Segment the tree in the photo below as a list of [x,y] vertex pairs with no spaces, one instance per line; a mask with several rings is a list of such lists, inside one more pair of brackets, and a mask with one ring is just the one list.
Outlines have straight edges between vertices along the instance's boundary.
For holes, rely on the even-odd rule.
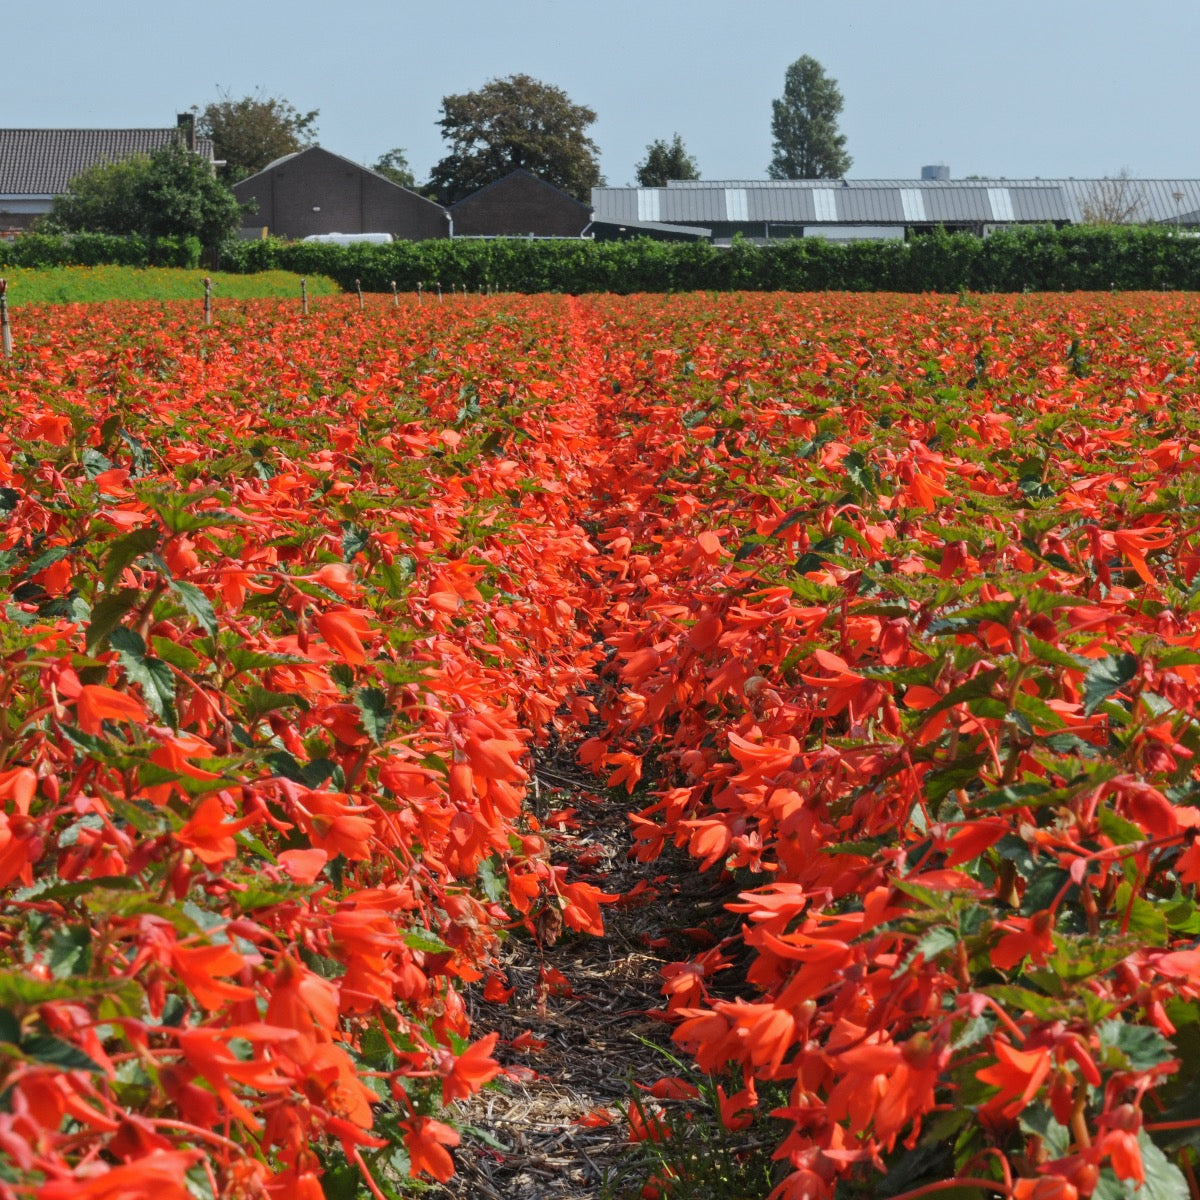
[[227,91],[199,111],[196,132],[213,140],[217,159],[222,160],[221,177],[228,183],[233,183],[260,170],[274,160],[316,144],[318,109],[302,114],[284,98],[257,93],[234,99]]
[[1124,225],[1138,222],[1141,218],[1145,200],[1141,187],[1137,184],[1128,168],[1122,168],[1114,177],[1093,181],[1081,203],[1081,214],[1084,225]]
[[641,187],[662,187],[670,180],[695,180],[701,178],[696,160],[689,155],[679,134],[675,133],[672,140],[658,139],[646,146],[646,158],[636,165],[636,177]]
[[578,199],[587,200],[591,188],[602,182],[597,159],[598,148],[585,131],[597,119],[593,109],[573,103],[563,90],[523,74],[488,81],[479,91],[443,97],[440,124],[444,138],[450,145],[450,153],[434,166],[429,181],[443,203],[452,203],[522,167]]
[[381,155],[373,166],[373,170],[403,187],[411,189],[416,186],[415,177],[408,163],[405,152],[402,148],[396,147]]
[[844,152],[846,138],[838,132],[837,121],[843,106],[843,98],[834,80],[827,76],[821,64],[811,56],[803,56],[787,67],[783,97],[774,101],[771,127],[773,138],[773,157],[767,171],[771,179],[843,178],[852,164],[852,159]]
[[66,232],[88,231],[121,235],[137,235],[150,239],[162,237],[197,238],[205,248],[216,248],[234,232],[241,221],[241,209],[234,195],[216,178],[209,163],[187,149],[180,140],[174,140],[149,156],[142,155],[88,169],[71,181],[68,193],[55,199],[45,225]]

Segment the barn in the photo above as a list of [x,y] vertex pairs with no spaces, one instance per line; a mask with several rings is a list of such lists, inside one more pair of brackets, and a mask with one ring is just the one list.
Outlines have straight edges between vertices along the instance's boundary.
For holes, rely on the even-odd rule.
[[232,189],[239,202],[251,209],[243,219],[243,237],[274,236],[297,239],[316,234],[390,233],[395,239],[418,240],[447,237],[451,231],[445,209],[371,170],[320,147],[312,147],[275,160],[259,172],[235,184]]
[[587,233],[591,220],[591,208],[524,169],[517,169],[451,206],[449,212],[453,221],[453,237],[530,237],[577,238]]

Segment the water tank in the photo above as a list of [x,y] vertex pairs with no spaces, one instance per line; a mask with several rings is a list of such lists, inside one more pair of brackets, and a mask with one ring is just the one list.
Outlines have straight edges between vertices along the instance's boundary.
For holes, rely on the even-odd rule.
[[950,169],[945,163],[921,166],[921,180],[942,181],[949,181],[950,177]]

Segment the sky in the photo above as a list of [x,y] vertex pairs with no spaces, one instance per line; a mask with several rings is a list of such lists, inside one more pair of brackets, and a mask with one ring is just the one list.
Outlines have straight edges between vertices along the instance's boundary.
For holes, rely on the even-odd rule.
[[0,128],[173,126],[175,114],[222,97],[257,93],[284,98],[301,111],[319,110],[318,141],[327,149],[368,166],[393,147],[402,147],[419,181],[447,151],[437,124],[442,96],[475,90],[488,80],[522,72],[557,87],[598,114],[591,131],[608,184],[630,185],[649,141],[679,133],[705,179],[764,179],[771,155],[770,102],[782,94],[786,66],[804,54],[816,58],[840,87],[845,102],[840,125],[856,178],[916,178],[924,164],[947,163],[953,177],[1096,177],[1126,169],[1138,178],[1200,177],[1198,133],[1200,5],[1196,0],[1003,0],[607,0],[423,0],[285,0],[198,0],[62,0],[7,6],[0,86]]

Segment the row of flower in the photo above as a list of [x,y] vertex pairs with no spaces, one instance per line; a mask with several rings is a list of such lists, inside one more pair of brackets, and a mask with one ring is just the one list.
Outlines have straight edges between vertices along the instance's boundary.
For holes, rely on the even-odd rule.
[[441,1110],[498,1075],[494,1036],[471,1043],[463,989],[484,979],[504,929],[552,914],[572,929],[601,932],[599,889],[566,878],[522,814],[531,743],[588,716],[585,684],[600,651],[576,617],[594,550],[574,520],[569,463],[594,447],[590,419],[576,399],[586,373],[551,305],[530,305],[505,320],[471,302],[360,312],[351,300],[308,318],[272,302],[223,307],[219,325],[196,328],[192,307],[122,306],[28,310],[16,352],[0,376],[0,582],[6,607],[0,639],[0,1189],[2,1197],[319,1197],[330,1186],[394,1194],[411,1174],[448,1179],[458,1134]]
[[638,855],[649,862],[670,842],[732,881],[737,924],[705,951],[665,972],[676,1037],[704,1070],[741,1076],[721,1107],[732,1128],[769,1109],[785,1174],[775,1197],[814,1200],[844,1187],[918,1195],[956,1186],[977,1197],[1188,1196],[1200,1119],[1191,1082],[1200,1066],[1200,849],[1194,840],[1200,821],[1200,628],[1196,620],[1200,543],[1198,319],[1192,299],[1117,296],[960,299],[770,297],[600,304],[614,396],[598,413],[613,452],[591,514],[609,555],[597,610],[610,651],[602,732],[581,753],[613,785],[652,795],[633,817]]

